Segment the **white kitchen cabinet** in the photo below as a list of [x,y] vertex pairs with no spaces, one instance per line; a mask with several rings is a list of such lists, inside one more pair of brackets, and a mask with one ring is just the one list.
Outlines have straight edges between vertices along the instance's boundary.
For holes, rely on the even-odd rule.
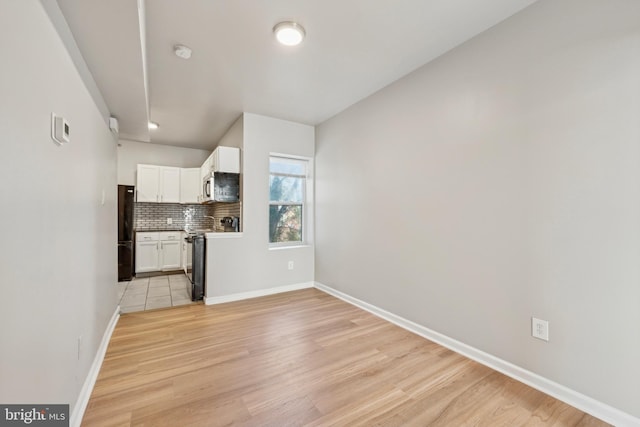
[[187,242],[183,239],[186,237],[186,233],[182,231],[181,236],[181,267],[185,272],[186,273],[186,261],[187,263],[186,256],[186,248]]
[[168,167],[160,166],[160,202],[167,203],[180,203],[180,168],[174,167]]
[[213,153],[211,153],[208,158],[204,161],[201,167],[201,179],[205,179],[203,178],[208,175],[213,169]]
[[212,154],[212,165],[211,165],[213,172],[236,173],[240,173],[240,148],[232,147],[218,146]]
[[135,272],[137,273],[153,271],[160,271],[159,252],[159,233],[152,233],[138,232],[136,235],[136,240],[135,247],[136,251],[135,256]]
[[159,200],[160,189],[159,166],[138,164],[137,167],[137,181],[136,185],[137,195],[136,202],[158,202]]
[[160,266],[161,270],[177,270],[181,268],[181,247],[180,240],[181,232],[160,232]]
[[156,271],[173,270],[177,270],[181,269],[181,232],[137,232],[136,237],[136,273]]
[[240,149],[235,147],[218,146],[211,154],[203,164],[201,168],[201,177],[202,179],[211,172],[240,173]]
[[182,268],[186,275],[192,266],[192,244],[185,241],[184,239],[187,235],[187,233],[182,233],[182,238],[181,242],[182,248]]
[[199,203],[200,201],[202,183],[201,170],[200,168],[182,168],[180,171],[180,203]]
[[137,167],[137,202],[180,203],[180,168],[174,167],[138,164]]

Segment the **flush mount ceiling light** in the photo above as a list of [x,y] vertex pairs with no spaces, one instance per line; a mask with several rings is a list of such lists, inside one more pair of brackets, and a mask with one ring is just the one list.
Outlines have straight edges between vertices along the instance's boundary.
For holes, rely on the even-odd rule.
[[274,34],[279,43],[288,46],[295,46],[301,43],[305,36],[305,32],[304,28],[300,25],[294,22],[281,22],[276,25],[273,29]]
[[150,130],[154,130],[159,128],[159,124],[155,122],[148,122],[148,129]]
[[189,47],[179,44],[178,44],[174,46],[174,52],[177,57],[184,59],[188,59],[191,57],[192,51]]

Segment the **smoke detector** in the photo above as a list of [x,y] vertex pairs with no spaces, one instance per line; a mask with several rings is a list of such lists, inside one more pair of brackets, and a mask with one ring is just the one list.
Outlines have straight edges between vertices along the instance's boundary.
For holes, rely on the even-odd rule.
[[192,54],[192,50],[188,47],[184,45],[178,44],[174,46],[174,52],[177,57],[184,59],[188,59],[190,58]]

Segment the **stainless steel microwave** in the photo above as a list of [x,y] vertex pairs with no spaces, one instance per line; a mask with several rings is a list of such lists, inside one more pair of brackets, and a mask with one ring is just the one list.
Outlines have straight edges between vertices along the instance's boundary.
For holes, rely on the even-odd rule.
[[235,202],[239,201],[239,174],[229,173],[212,172],[203,178],[203,200],[205,203],[218,202]]

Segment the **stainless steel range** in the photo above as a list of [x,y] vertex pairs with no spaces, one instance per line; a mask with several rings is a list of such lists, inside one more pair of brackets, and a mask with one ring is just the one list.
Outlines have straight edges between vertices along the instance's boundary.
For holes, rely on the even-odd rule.
[[186,242],[192,246],[191,254],[192,256],[191,269],[186,269],[186,274],[190,282],[190,286],[188,286],[188,291],[192,301],[202,300],[204,296],[205,276],[206,248],[206,239],[204,233],[190,233],[185,239]]

